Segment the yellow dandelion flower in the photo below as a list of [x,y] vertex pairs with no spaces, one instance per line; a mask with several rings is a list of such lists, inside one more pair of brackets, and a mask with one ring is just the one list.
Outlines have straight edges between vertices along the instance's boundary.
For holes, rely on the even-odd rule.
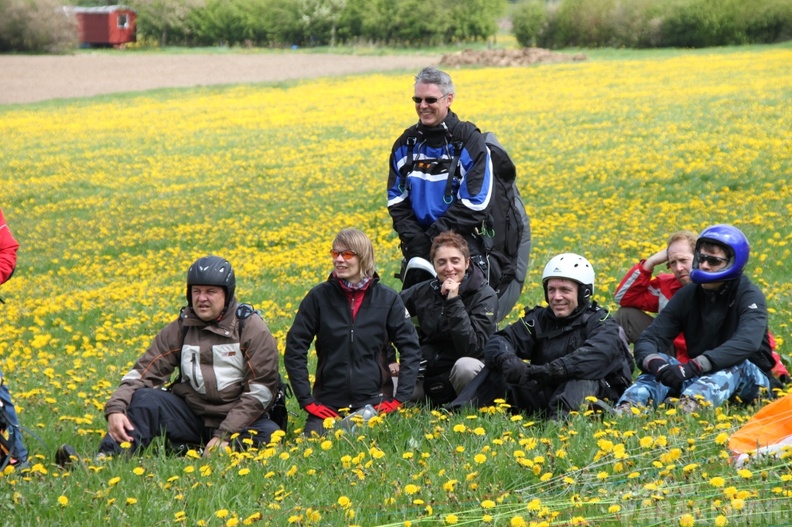
[[238,471],[238,475],[243,476],[245,476],[249,474],[250,473],[250,469],[248,468],[243,468]]
[[111,478],[108,482],[109,487],[110,486],[114,486],[117,484],[121,481],[121,477],[116,476],[116,477]]
[[742,510],[745,506],[745,500],[741,498],[735,498],[730,501],[730,503],[733,509],[738,510]]
[[725,484],[725,479],[722,477],[717,477],[717,476],[710,479],[709,482],[710,485],[717,488],[723,487]]
[[473,430],[473,433],[478,436],[482,436],[486,435],[486,432],[484,428],[482,427],[478,427]]
[[510,527],[525,527],[528,525],[525,520],[522,516],[515,516],[511,518],[509,523]]
[[220,519],[228,517],[229,513],[229,509],[221,509],[215,512],[215,516]]
[[481,502],[481,507],[486,510],[494,508],[497,504],[492,500],[485,500]]
[[679,522],[680,527],[691,527],[695,524],[695,520],[693,516],[691,514],[687,513],[680,517]]
[[58,497],[58,503],[62,506],[64,507],[68,505],[69,501],[68,497],[64,496],[66,495],[62,495]]
[[608,512],[611,514],[615,514],[620,512],[622,508],[620,505],[616,504],[613,505],[612,505],[608,508]]
[[723,515],[718,515],[715,519],[714,523],[715,527],[725,527],[728,523],[728,519]]
[[463,433],[466,431],[467,427],[463,424],[457,424],[452,428],[453,432],[459,433]]
[[290,477],[294,476],[297,473],[298,469],[297,465],[292,465],[292,466],[286,473],[287,476]]
[[721,445],[725,444],[728,440],[729,436],[730,435],[724,432],[723,432],[719,434],[718,434],[715,439],[715,443]]
[[404,487],[404,492],[408,495],[413,495],[420,491],[420,487],[418,486],[413,484],[409,484]]
[[348,508],[351,504],[351,500],[346,496],[340,496],[337,501],[338,504],[343,508]]
[[753,477],[753,472],[747,469],[739,469],[737,473],[739,476],[745,479],[749,479]]
[[487,457],[483,454],[480,453],[475,456],[474,455],[474,460],[477,464],[481,464],[487,461]]
[[331,449],[332,449],[333,445],[332,441],[328,440],[325,440],[321,442],[320,446],[322,450],[327,451]]
[[189,474],[193,472],[194,472],[195,468],[194,466],[187,466],[183,469],[185,473]]
[[137,467],[133,469],[133,474],[137,475],[139,476],[144,474],[145,473],[145,469],[142,467]]
[[458,517],[454,514],[447,514],[444,519],[445,524],[448,525],[453,525],[458,523]]
[[119,446],[123,449],[130,449],[132,445],[131,444],[130,442],[124,441],[125,442],[121,442]]
[[457,484],[458,480],[453,479],[448,481],[443,484],[443,489],[447,492],[454,492]]
[[226,521],[226,527],[236,527],[239,523],[239,522],[238,518],[232,517]]
[[129,505],[133,505],[137,503],[138,501],[136,498],[132,497],[128,497],[126,500],[126,504]]

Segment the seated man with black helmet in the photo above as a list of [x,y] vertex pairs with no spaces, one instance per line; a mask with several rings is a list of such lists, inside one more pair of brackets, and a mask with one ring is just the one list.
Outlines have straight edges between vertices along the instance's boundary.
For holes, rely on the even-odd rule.
[[[622,412],[633,406],[657,405],[671,398],[679,398],[682,411],[695,411],[704,401],[716,407],[730,399],[737,398],[744,403],[752,401],[771,388],[770,372],[774,365],[768,334],[768,315],[764,294],[742,273],[749,258],[749,244],[744,234],[734,226],[721,224],[704,229],[697,240],[693,268],[690,274],[691,282],[676,293],[650,326],[643,332],[634,347],[636,362],[643,372],[621,397],[617,409]],[[683,364],[665,353],[680,332],[684,333],[690,360]]]
[[[124,377],[104,408],[109,430],[99,446],[99,456],[117,454],[123,451],[122,443],[128,443],[131,453],[144,449],[157,437],[164,435],[169,446],[175,449],[204,448],[204,454],[228,446],[239,449],[245,444],[256,446],[268,443],[273,432],[280,430],[268,414],[279,388],[278,353],[275,341],[263,320],[246,305],[240,310],[234,295],[236,280],[231,264],[223,258],[211,255],[199,259],[188,268],[186,296],[188,304],[176,319],[159,332],[150,348]],[[56,457],[58,464],[65,465],[77,455],[73,447],[63,444]],[[177,367],[180,375],[168,390],[164,389]]]
[[493,335],[486,344],[485,357],[487,368],[495,372],[500,372],[507,383],[507,401],[517,408],[533,413],[546,413],[550,419],[562,418],[583,406],[588,398],[615,400],[630,383],[633,367],[631,356],[621,327],[591,299],[594,289],[594,269],[586,258],[576,254],[566,253],[553,257],[544,268],[542,281],[548,307],[538,307],[527,309],[523,318]]

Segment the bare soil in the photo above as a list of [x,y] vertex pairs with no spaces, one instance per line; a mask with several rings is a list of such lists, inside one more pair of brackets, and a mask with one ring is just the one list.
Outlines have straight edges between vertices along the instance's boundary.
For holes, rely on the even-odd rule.
[[577,61],[583,61],[589,59],[586,55],[581,53],[572,55],[563,53],[553,52],[549,50],[540,48],[522,48],[522,49],[466,50],[445,55],[441,59],[440,64],[444,66],[454,66],[475,65],[495,67],[517,67],[543,63],[553,63]]
[[279,53],[275,54],[176,54],[92,53],[34,56],[0,55],[0,104],[28,103],[52,99],[82,97],[121,92],[137,92],[166,87],[192,87],[224,84],[276,82],[318,77],[402,70],[416,72],[422,67],[437,64],[447,67],[471,65],[513,67],[541,63],[586,60],[586,55],[568,55],[537,48],[527,48],[519,50],[467,50],[442,56],[418,55],[362,56],[328,54]]
[[85,97],[118,92],[135,92],[167,87],[191,87],[223,84],[276,82],[308,78],[373,72],[401,70],[417,71],[426,66],[439,63],[439,56],[418,55],[365,56],[322,54],[180,54],[176,55],[136,54],[119,52],[56,56],[52,55],[40,56],[0,55],[0,104],[27,103],[59,98]]

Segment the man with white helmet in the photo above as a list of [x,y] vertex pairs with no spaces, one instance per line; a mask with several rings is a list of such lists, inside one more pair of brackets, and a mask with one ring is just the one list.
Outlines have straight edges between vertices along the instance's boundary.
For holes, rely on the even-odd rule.
[[589,261],[581,255],[565,253],[554,257],[545,266],[542,279],[547,306],[528,309],[520,320],[492,336],[485,347],[485,358],[487,366],[491,371],[500,372],[508,384],[507,395],[512,405],[527,411],[546,413],[551,418],[559,418],[579,409],[586,401],[587,396],[614,401],[630,383],[633,367],[622,328],[591,299],[594,289],[595,272]]
[[[716,407],[730,399],[751,402],[770,389],[774,363],[768,333],[768,314],[764,294],[743,274],[750,252],[748,240],[737,227],[721,224],[704,229],[697,240],[693,268],[690,274],[692,283],[685,286],[674,295],[652,324],[641,335],[634,347],[636,362],[643,373],[621,398],[616,409],[623,411],[632,406],[658,405],[670,398],[680,398],[680,408],[686,411],[698,410],[703,400]],[[664,353],[680,332],[685,336],[690,360],[684,364]]]

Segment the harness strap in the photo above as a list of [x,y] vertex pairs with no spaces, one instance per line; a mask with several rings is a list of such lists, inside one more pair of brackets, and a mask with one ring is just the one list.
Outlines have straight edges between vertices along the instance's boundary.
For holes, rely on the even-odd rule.
[[464,144],[458,140],[450,142],[450,146],[452,151],[452,159],[449,167],[443,199],[446,204],[451,204],[453,200],[453,184],[456,174]]
[[417,137],[411,136],[407,138],[406,142],[408,149],[405,164],[401,168],[401,174],[403,181],[399,187],[402,192],[406,189],[409,190],[408,181],[407,177],[412,171],[414,163],[414,152],[417,141]]

